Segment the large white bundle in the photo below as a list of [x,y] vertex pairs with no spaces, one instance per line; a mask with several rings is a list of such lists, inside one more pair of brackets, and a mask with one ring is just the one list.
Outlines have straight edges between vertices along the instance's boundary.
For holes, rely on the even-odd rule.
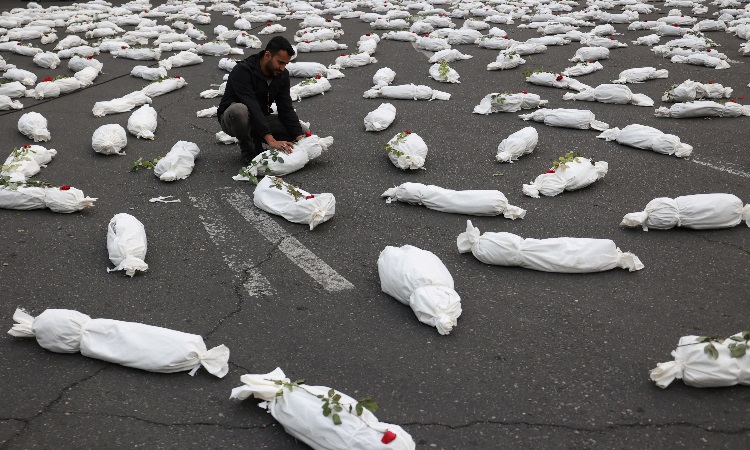
[[364,120],[365,131],[381,131],[387,129],[392,124],[396,117],[396,107],[389,103],[383,103],[375,110],[368,113]]
[[48,52],[44,52],[38,54],[34,56],[33,61],[35,64],[43,68],[55,69],[59,65],[61,61],[59,57],[54,53]]
[[447,35],[447,40],[450,45],[473,44],[476,40],[482,37],[482,33],[476,30],[468,29],[457,29],[455,30],[451,30]]
[[523,209],[509,204],[507,199],[503,193],[497,190],[469,190],[457,191],[443,188],[438,186],[407,182],[385,191],[381,196],[391,200],[395,199],[406,203],[423,205],[427,208],[443,212],[450,213],[483,216],[496,216],[502,214],[505,218],[512,219],[523,218],[527,212]]
[[671,57],[671,62],[676,63],[682,63],[710,67],[717,69],[727,69],[731,67],[728,62],[719,58],[700,53],[698,54],[694,54],[687,56],[676,55]]
[[224,377],[228,372],[229,349],[222,344],[208,351],[201,336],[144,324],[106,319],[91,319],[89,316],[76,311],[63,309],[48,309],[35,318],[19,308],[12,318],[17,322],[8,333],[17,337],[35,338],[41,347],[54,352],[65,353],[73,353],[80,352],[85,356],[126,366],[154,372],[167,373],[187,371],[192,375],[202,366],[210,373],[218,377]]
[[294,38],[294,42],[299,42],[319,40],[331,40],[340,38],[344,35],[343,30],[336,30],[328,28],[309,27],[296,31]]
[[161,56],[161,50],[157,48],[154,49],[150,48],[127,48],[125,49],[115,50],[111,52],[111,55],[116,58],[120,58],[136,60],[142,61],[143,60],[159,60]]
[[573,58],[569,60],[575,62],[586,61],[592,61],[604,59],[608,59],[610,52],[608,48],[602,47],[580,47],[576,52]]
[[568,77],[583,76],[594,72],[603,69],[602,64],[597,61],[590,63],[587,61],[583,61],[585,62],[580,62],[573,66],[565,69],[561,74]]
[[648,80],[668,77],[668,70],[664,69],[656,69],[653,67],[641,67],[639,68],[632,68],[621,72],[617,80],[612,81],[612,83],[624,84],[625,83],[642,83]]
[[40,172],[42,166],[46,165],[56,155],[57,151],[53,149],[48,150],[44,147],[35,145],[27,145],[14,149],[2,165],[2,170],[0,174],[3,177],[7,177],[9,182],[14,183],[22,183]]
[[347,55],[343,54],[335,59],[335,64],[337,67],[342,69],[349,68],[360,67],[371,64],[377,63],[377,59],[371,56],[367,53],[356,53]]
[[630,23],[638,20],[639,16],[638,12],[630,11],[626,11],[619,14],[613,14],[605,12],[602,12],[599,17],[599,21],[606,23],[614,23],[619,24]]
[[667,134],[653,127],[637,124],[631,124],[622,129],[616,128],[612,128],[604,131],[596,137],[608,141],[615,140],[620,144],[646,150],[651,150],[660,153],[669,155],[673,154],[678,157],[688,157],[692,152],[693,148],[692,146],[681,142],[679,137],[671,134]]
[[390,31],[382,34],[382,39],[389,40],[401,41],[410,42],[415,42],[418,37],[415,33],[408,31]]
[[99,44],[99,48],[100,52],[110,52],[115,51],[119,49],[124,49],[129,47],[129,44],[123,40],[113,39],[109,40],[104,40]]
[[187,178],[192,172],[195,165],[195,160],[198,156],[200,152],[199,148],[195,143],[184,141],[178,141],[163,158],[159,159],[154,169],[154,175],[158,177],[163,181],[173,181]]
[[743,221],[750,227],[750,205],[743,205],[742,201],[734,195],[722,193],[700,194],[677,197],[673,199],[664,197],[654,199],[647,204],[644,211],[626,214],[623,218],[621,226],[634,227],[641,226],[645,232],[650,228],[665,230],[676,226],[695,229],[713,229],[734,227]]
[[554,169],[550,169],[545,173],[541,174],[530,184],[524,184],[522,190],[525,195],[535,198],[539,198],[540,193],[546,196],[555,196],[567,190],[570,191],[581,189],[586,187],[605,176],[608,170],[608,163],[602,161],[598,161],[592,164],[590,159],[582,157],[575,157],[573,161],[569,161]]
[[301,42],[293,46],[297,53],[316,52],[342,50],[347,48],[347,44],[339,44],[338,42],[331,40],[324,41],[319,41]]
[[538,142],[538,133],[536,129],[532,127],[526,127],[511,134],[499,144],[496,156],[496,161],[501,162],[512,162],[524,155],[532,152],[535,148]]
[[379,18],[374,21],[370,23],[370,28],[378,30],[401,30],[408,29],[410,25],[406,20],[400,19],[393,19]]
[[325,75],[327,70],[326,66],[320,63],[314,62],[291,62],[285,67],[289,73],[289,76],[294,77],[307,78],[316,77],[316,75]]
[[48,77],[35,86],[34,90],[30,90],[26,95],[36,99],[53,98],[59,97],[61,93],[58,85],[52,81],[50,77]]
[[385,86],[391,85],[396,75],[395,71],[387,67],[379,68],[373,76],[373,89],[376,89]]
[[72,213],[88,207],[92,207],[97,198],[92,198],[85,196],[81,190],[68,186],[62,186],[59,188],[46,188],[44,201],[46,207],[54,212],[63,213]]
[[457,320],[461,313],[460,295],[456,294],[453,277],[440,259],[434,253],[409,245],[399,247],[387,246],[380,254],[378,261],[378,270],[382,291],[395,298],[400,302],[411,307],[420,322],[436,328],[441,335],[448,335],[457,324]]
[[0,111],[13,109],[14,110],[23,109],[23,104],[19,101],[14,100],[10,97],[6,95],[0,95]]
[[659,117],[683,118],[702,117],[731,117],[750,116],[750,106],[740,104],[732,102],[728,102],[724,104],[712,101],[697,101],[688,103],[678,103],[673,105],[669,108],[661,107],[656,110],[654,116]]
[[282,33],[286,31],[286,27],[282,25],[278,24],[267,24],[266,26],[261,29],[258,33],[260,35],[265,35],[278,33]]
[[578,91],[592,89],[591,86],[584,84],[573,78],[550,72],[535,72],[526,77],[526,82],[537,85],[565,89],[572,89]]
[[34,112],[24,113],[19,119],[17,125],[19,132],[20,132],[31,139],[35,142],[43,142],[51,139],[50,133],[47,128],[47,120],[40,113]]
[[691,335],[680,337],[677,347],[672,353],[674,360],[664,363],[658,363],[656,368],[650,371],[650,378],[661,388],[666,388],[676,379],[682,379],[686,385],[697,387],[719,387],[739,385],[750,385],[750,358],[745,354],[750,336],[750,331],[743,331],[725,339]]
[[4,209],[25,210],[40,209],[45,208],[45,188],[41,187],[27,186],[22,185],[15,188],[8,186],[0,185],[0,208]]
[[475,41],[475,44],[480,48],[485,48],[495,50],[506,50],[512,47],[520,44],[521,42],[506,38],[508,36],[496,36],[486,35],[488,36],[483,36]]
[[636,45],[645,45],[650,47],[656,45],[660,42],[660,36],[657,34],[648,35],[639,37],[634,41],[631,42]]
[[611,37],[607,38],[598,36],[585,36],[580,41],[582,45],[589,47],[602,47],[610,49],[617,48],[627,47],[628,45],[617,40]]
[[428,151],[427,145],[419,135],[408,130],[406,130],[395,135],[385,146],[389,158],[393,164],[403,170],[409,169],[414,170],[423,168]]
[[167,69],[163,67],[149,67],[141,65],[136,65],[131,71],[131,76],[142,78],[146,80],[152,81],[161,78],[167,77]]
[[86,67],[91,67],[96,68],[97,72],[101,73],[103,67],[103,63],[95,59],[82,57],[75,55],[68,62],[68,68],[76,73]]
[[430,57],[429,62],[434,63],[441,61],[454,62],[459,60],[463,60],[472,58],[472,55],[462,54],[459,50],[453,49],[445,49],[437,52]]
[[412,100],[449,100],[452,94],[436,90],[424,85],[407,84],[409,85],[384,86],[366,91],[363,95],[364,98],[386,98]]
[[162,52],[167,52],[190,51],[198,47],[199,44],[197,44],[191,41],[184,42],[164,43],[160,44],[158,48]]
[[135,91],[120,98],[117,98],[109,101],[97,102],[94,106],[92,110],[93,115],[97,117],[102,117],[108,114],[118,113],[130,111],[137,106],[139,106],[152,103],[151,98],[141,91]]
[[261,48],[262,44],[261,40],[256,36],[244,32],[236,37],[235,41],[236,45],[240,45],[244,46],[248,48]]
[[319,78],[316,74],[316,78],[309,78],[295,85],[290,88],[290,96],[293,101],[298,101],[304,98],[322,94],[331,89],[331,85],[327,78],[320,76]]
[[92,85],[95,80],[99,74],[98,70],[92,67],[87,67],[75,73],[74,76],[80,83],[81,87],[84,88]]
[[429,69],[429,73],[430,77],[437,81],[442,82],[452,83],[456,84],[461,82],[459,80],[460,76],[457,71],[456,71],[449,66],[447,62],[442,62],[433,64]]
[[148,104],[144,104],[138,109],[132,113],[128,120],[127,127],[129,132],[139,138],[154,140],[154,133],[157,127],[157,119],[158,115],[155,109]]
[[543,37],[527,39],[525,42],[527,44],[540,44],[546,46],[558,46],[570,44],[571,40],[561,36],[545,36]]
[[[295,143],[292,152],[288,154],[280,153],[274,149],[267,150],[254,157],[246,169],[251,176],[265,175],[282,176],[292,173],[301,169],[310,161],[318,157],[332,145],[334,138],[330,136],[323,138],[310,132],[306,132],[305,137]],[[232,178],[238,181],[250,181],[249,177],[245,175],[237,175]]]
[[147,85],[140,91],[150,98],[166,94],[185,87],[188,83],[180,75],[171,78],[159,79]]
[[669,102],[687,102],[705,98],[730,98],[733,89],[720,84],[711,82],[705,84],[688,79],[679,85],[675,86],[664,92],[662,97],[662,101]]
[[88,42],[80,37],[74,34],[70,34],[64,38],[57,43],[53,50],[58,51],[80,46],[89,44]]
[[40,48],[33,47],[32,44],[23,45],[19,43],[18,45],[14,45],[10,48],[12,52],[23,56],[28,56],[32,57],[44,51]]
[[10,82],[4,84],[0,84],[0,94],[12,98],[19,98],[25,96],[26,89],[25,85],[18,81]]
[[646,95],[634,93],[627,86],[620,84],[602,84],[592,89],[587,89],[577,93],[564,93],[563,100],[570,100],[593,101],[604,103],[617,104],[632,104],[638,106],[650,107],[654,105],[654,101]]
[[195,53],[188,51],[182,51],[164,60],[159,61],[159,66],[165,68],[169,70],[173,68],[181,67],[191,65],[199,64],[203,62],[203,58]]
[[78,79],[74,77],[63,76],[52,81],[59,89],[61,95],[70,93],[80,89],[84,87]]
[[524,59],[514,51],[510,50],[505,50],[498,53],[495,61],[488,64],[487,66],[487,70],[506,70],[514,68],[526,63]]
[[37,76],[32,72],[25,70],[17,68],[12,68],[4,72],[3,76],[6,80],[22,82],[21,83],[26,86],[30,86],[34,85],[37,81]]
[[372,55],[377,49],[378,42],[374,40],[369,39],[367,40],[359,40],[357,47],[358,52]]
[[147,251],[147,240],[144,226],[140,221],[130,214],[120,213],[114,216],[109,223],[107,235],[107,247],[110,261],[116,266],[114,269],[107,268],[107,272],[124,270],[126,275],[133,277],[137,271],[144,271],[148,270],[148,264],[144,262]]
[[448,43],[447,39],[435,38],[427,36],[416,37],[415,44],[415,48],[420,50],[424,50],[434,52],[450,49],[451,45]]
[[260,181],[254,191],[254,202],[257,207],[269,213],[279,215],[294,223],[309,224],[311,231],[316,226],[332,218],[335,213],[335,197],[331,193],[312,194],[288,184],[280,178],[267,176]]
[[508,50],[514,51],[519,55],[523,56],[527,55],[531,55],[546,52],[547,48],[545,45],[533,43],[518,43],[512,45]]
[[493,93],[486,95],[474,109],[473,113],[486,115],[491,113],[502,112],[515,112],[524,109],[531,109],[540,107],[547,104],[548,100],[541,100],[541,96],[524,91],[521,93],[512,94],[504,93]]
[[645,267],[636,255],[621,251],[611,239],[601,239],[562,237],[546,239],[523,238],[514,234],[503,232],[487,232],[481,235],[480,230],[472,225],[471,221],[467,221],[467,231],[458,235],[457,246],[460,253],[471,252],[480,261],[486,264],[508,266],[517,266],[540,271],[566,273],[586,273],[606,271],[616,268],[627,269],[632,272]]
[[[379,421],[375,415],[353,398],[339,391],[323,386],[314,386],[303,384],[301,380],[292,384],[280,368],[266,374],[246,374],[241,377],[242,386],[233,389],[231,395],[233,399],[244,400],[252,396],[264,401],[258,405],[268,410],[290,435],[317,450],[413,450],[417,447],[411,436],[399,426]],[[322,407],[323,398],[335,399],[342,406],[342,411],[332,411],[341,423],[336,425],[332,414],[325,416]]]
[[582,129],[592,129],[600,131],[604,131],[609,127],[608,124],[596,120],[594,113],[588,110],[556,108],[558,109],[540,109],[528,114],[518,116],[524,120],[532,120],[537,122],[541,122],[548,126]]
[[125,155],[124,148],[127,144],[127,138],[125,129],[118,124],[107,124],[101,126],[95,130],[92,136],[92,147],[95,152],[107,155],[111,155],[115,154],[120,155]]

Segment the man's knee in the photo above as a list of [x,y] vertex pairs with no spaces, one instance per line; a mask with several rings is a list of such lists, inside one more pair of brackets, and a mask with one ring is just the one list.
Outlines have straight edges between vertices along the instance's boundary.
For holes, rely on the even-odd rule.
[[235,137],[239,134],[248,132],[249,126],[249,114],[247,106],[241,103],[233,103],[222,114],[221,120],[222,130]]

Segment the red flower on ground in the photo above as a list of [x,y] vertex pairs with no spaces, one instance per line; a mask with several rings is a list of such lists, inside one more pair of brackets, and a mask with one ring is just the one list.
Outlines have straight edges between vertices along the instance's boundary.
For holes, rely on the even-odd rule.
[[382,444],[387,444],[391,442],[396,439],[397,435],[391,431],[390,430],[386,430],[381,440]]
[[31,146],[28,144],[26,144],[22,147],[26,148],[30,148]]
[[121,50],[122,48],[123,50],[128,48],[126,47],[128,46],[121,46]]
[[306,133],[305,131],[305,136],[308,137],[312,136],[312,132],[308,131]]
[[65,191],[70,189],[71,187],[67,185],[64,185],[60,187],[60,191],[61,190]]
[[313,197],[315,196],[311,194],[311,195],[306,196],[305,198],[306,200],[311,199],[315,198]]
[[737,103],[735,99],[731,99],[730,102],[735,103]]
[[714,84],[714,80],[710,80],[709,83],[710,84]]
[[51,77],[47,77],[43,79],[43,82],[51,82],[52,80],[52,78]]
[[563,76],[562,75],[558,75],[556,78],[557,81],[561,81],[563,78]]
[[556,172],[552,169],[550,169],[546,171],[545,174],[552,174]]
[[370,35],[370,33],[367,33],[364,35],[369,37]]
[[326,22],[331,22],[331,19],[326,19]]
[[527,91],[522,91],[523,94],[527,94]]
[[411,132],[410,130],[405,130],[404,133],[408,135],[412,133]]
[[340,54],[341,57],[345,57],[346,55],[347,54],[342,54],[344,53]]
[[305,43],[308,44],[311,42],[309,40],[305,40]]
[[321,74],[316,74],[316,79],[321,79]]
[[87,56],[88,61],[89,60],[93,59],[93,56],[89,55],[91,56]]
[[271,26],[271,23],[267,23],[266,26]]
[[176,74],[174,78],[179,79],[182,77],[178,75],[177,76]]

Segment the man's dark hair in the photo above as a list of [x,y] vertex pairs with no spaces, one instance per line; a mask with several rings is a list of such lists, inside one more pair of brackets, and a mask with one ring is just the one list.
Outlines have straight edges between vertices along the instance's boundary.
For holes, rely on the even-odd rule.
[[287,39],[282,36],[276,36],[269,41],[266,46],[264,51],[269,51],[272,56],[281,51],[285,51],[292,58],[295,54],[295,50]]

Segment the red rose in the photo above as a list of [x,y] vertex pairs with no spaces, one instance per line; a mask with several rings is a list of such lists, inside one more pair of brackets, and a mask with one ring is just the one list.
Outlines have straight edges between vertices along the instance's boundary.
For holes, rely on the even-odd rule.
[[740,100],[744,100],[744,96],[741,96],[737,98]]
[[546,171],[545,174],[552,174],[556,172],[552,169],[550,169]]
[[527,94],[527,91],[524,91],[521,93],[526,94]]
[[311,199],[315,198],[313,197],[315,196],[311,194],[311,195],[306,196],[305,198],[306,200]]
[[312,136],[312,132],[308,131],[306,133],[305,131],[305,136],[308,137]]
[[344,53],[340,54],[341,57],[345,57],[346,55],[347,54],[342,54]]
[[126,47],[128,46],[121,46],[121,50],[122,48],[123,50],[128,48]]
[[706,51],[709,52],[711,51],[711,49],[707,47]]
[[22,147],[26,148],[30,148],[31,146],[28,144],[26,144]]
[[367,33],[364,35],[369,37],[370,35],[370,33]]
[[[429,37],[429,34],[425,33],[424,35],[425,37]],[[20,46],[20,43],[19,44]]]
[[93,56],[87,56],[88,61],[89,60],[93,59]]
[[18,42],[17,45],[19,46],[24,45],[20,42]]
[[179,79],[182,77],[178,75],[177,76],[176,74],[174,78]]
[[648,22],[648,20],[643,21],[646,22]]
[[442,17],[445,15],[442,13],[440,13],[439,16]]
[[305,40],[305,43],[308,44],[311,42],[309,40]]
[[614,40],[614,38],[612,37],[610,37],[610,40]]
[[331,19],[326,19],[326,22],[331,22]]
[[709,83],[710,84],[714,84],[714,80],[710,80]]
[[65,186],[61,186],[60,189],[61,190],[65,191],[70,189],[71,187],[67,185],[63,185]]
[[321,79],[321,74],[316,74],[316,79]]
[[267,23],[266,26],[271,26],[271,23]]
[[507,39],[508,39],[508,36],[506,35],[502,38]]
[[43,79],[43,82],[49,82],[53,81],[51,77],[47,77]]
[[588,63],[591,64],[595,61],[592,60],[589,60]]
[[404,133],[408,135],[412,133],[411,132],[410,130],[405,130]]
[[387,444],[391,442],[396,439],[397,435],[389,430],[386,430],[381,440],[382,444]]
[[245,32],[243,32],[242,34],[243,38],[245,36],[247,36]]
[[557,81],[561,81],[563,78],[563,76],[562,75],[558,75],[556,78]]
[[676,24],[673,24],[673,27],[677,27],[680,25]]
[[737,103],[735,99],[733,99],[729,100],[733,103]]
[[149,10],[145,10],[142,12],[147,13],[149,12]]

